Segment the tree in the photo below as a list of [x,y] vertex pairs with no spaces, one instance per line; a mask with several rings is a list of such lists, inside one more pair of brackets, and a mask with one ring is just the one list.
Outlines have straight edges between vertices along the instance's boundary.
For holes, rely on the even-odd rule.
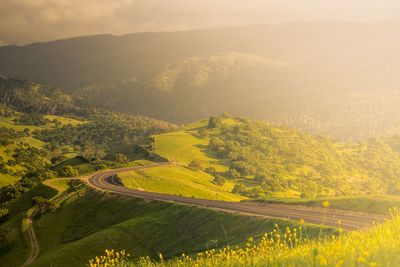
[[129,162],[129,161],[128,157],[125,154],[119,153],[115,155],[115,161],[120,164],[125,164]]
[[219,186],[223,186],[225,183],[225,179],[221,176],[217,175],[219,176],[215,176],[214,180],[213,178],[213,183],[214,183]]
[[223,157],[225,153],[226,149],[225,148],[226,144],[225,143],[222,139],[217,137],[212,137],[209,142],[209,146],[211,149],[217,153],[218,157]]
[[228,173],[228,177],[232,179],[239,179],[241,176],[241,174],[237,171],[234,169],[230,169]]
[[102,158],[105,156],[105,152],[101,149],[96,148],[92,147],[87,147],[82,151],[81,156],[88,160],[89,162],[97,160]]
[[213,167],[208,167],[205,169],[205,173],[206,172],[213,175],[217,173],[216,169]]
[[34,197],[32,200],[32,205],[36,207],[39,213],[40,214],[44,214],[54,209],[55,207],[54,203],[49,200],[39,196],[38,197]]
[[63,166],[61,170],[59,172],[59,176],[64,177],[74,177],[79,175],[79,174],[78,170],[77,170],[71,166],[69,165],[65,165],[67,166]]
[[222,125],[222,119],[219,117],[211,117],[209,118],[208,127],[209,129],[218,128]]
[[201,162],[197,160],[192,160],[194,161],[190,162],[189,167],[193,169],[198,171],[201,170],[202,166],[201,167]]

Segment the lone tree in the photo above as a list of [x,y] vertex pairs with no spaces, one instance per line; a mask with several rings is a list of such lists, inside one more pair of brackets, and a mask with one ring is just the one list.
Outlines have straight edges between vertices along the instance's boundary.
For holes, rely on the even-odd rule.
[[222,125],[222,119],[219,117],[211,117],[209,118],[208,127],[209,129],[218,128]]
[[120,164],[125,164],[129,162],[128,158],[125,154],[119,153],[115,155],[115,161]]
[[213,179],[213,183],[214,183],[219,186],[223,186],[225,183],[225,179],[221,176],[217,175],[219,176],[217,176]]
[[189,165],[189,167],[195,170],[201,170],[202,166],[201,167],[201,162],[197,160],[193,160]]

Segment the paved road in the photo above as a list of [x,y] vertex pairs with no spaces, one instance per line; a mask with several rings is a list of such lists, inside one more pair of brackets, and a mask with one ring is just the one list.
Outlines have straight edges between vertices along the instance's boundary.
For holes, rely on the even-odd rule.
[[146,166],[124,168],[101,172],[89,177],[88,182],[92,187],[114,193],[146,199],[170,202],[198,206],[230,212],[237,212],[249,215],[253,215],[274,218],[297,220],[295,221],[303,220],[307,223],[338,227],[340,222],[340,227],[345,230],[354,230],[364,228],[371,226],[374,222],[378,223],[384,220],[384,216],[353,212],[348,212],[331,209],[316,208],[301,206],[278,204],[274,204],[247,202],[230,202],[211,200],[183,197],[179,196],[131,189],[127,188],[122,185],[115,179],[115,175],[122,172],[152,168],[165,165],[170,165],[173,163],[159,163],[154,165]]

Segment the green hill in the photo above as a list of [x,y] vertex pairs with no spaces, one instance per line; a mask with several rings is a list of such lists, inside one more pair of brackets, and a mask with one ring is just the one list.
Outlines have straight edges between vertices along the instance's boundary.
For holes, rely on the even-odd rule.
[[[24,212],[31,204],[30,198],[37,192],[49,192],[42,195],[48,198],[56,196],[54,200],[57,205],[56,209],[38,218],[34,223],[36,234],[39,240],[41,253],[32,266],[78,266],[83,265],[91,258],[101,253],[106,248],[124,248],[138,256],[148,256],[157,259],[160,252],[167,258],[186,253],[190,254],[202,250],[229,245],[244,245],[249,235],[259,239],[264,233],[273,229],[275,224],[279,224],[281,228],[298,226],[295,222],[247,217],[183,205],[177,205],[158,202],[150,202],[133,198],[113,195],[94,191],[81,184],[76,183],[69,185],[61,181],[54,180],[47,184],[62,191],[57,198],[54,189],[44,186],[40,186],[28,196],[19,200],[9,207],[12,214],[7,223],[1,226],[13,231],[20,239],[15,241],[17,245],[0,256],[0,265],[19,266],[23,261],[28,249],[20,232],[20,221]],[[319,235],[320,227],[305,225],[307,236],[313,238]],[[334,233],[333,229],[325,228],[324,234]]]
[[231,184],[235,184],[232,192],[253,198],[308,198],[351,195],[386,194],[398,194],[400,157],[393,139],[374,139],[363,142],[342,142],[323,136],[315,136],[291,129],[282,127],[276,127],[263,123],[238,118],[232,119],[225,114],[225,118],[215,118],[221,124],[213,128],[209,128],[207,120],[185,126],[177,131],[154,136],[155,144],[155,153],[163,157],[187,166],[196,163],[198,169],[213,176],[216,182],[219,179]]
[[[119,259],[123,261],[123,266],[150,267],[177,266],[198,266],[202,267],[211,266],[257,266],[316,266],[320,267],[325,266],[347,266],[351,267],[368,266],[372,267],[377,266],[398,266],[400,261],[398,256],[400,252],[399,243],[397,237],[400,232],[400,224],[399,217],[397,216],[382,225],[376,226],[369,230],[349,233],[336,238],[314,242],[304,242],[296,238],[299,234],[297,231],[291,230],[286,233],[285,238],[281,238],[274,233],[267,236],[260,243],[249,241],[248,247],[244,249],[227,248],[220,250],[210,250],[206,252],[198,253],[195,257],[181,256],[169,261],[150,261],[144,257],[139,260],[128,260],[120,255]],[[115,257],[115,252],[110,254]],[[104,260],[104,264],[110,261]]]
[[[151,135],[174,129],[175,125],[142,116],[127,115],[89,108],[85,100],[63,92],[59,89],[21,79],[8,77],[0,77],[0,188],[9,185],[13,185],[22,178],[28,178],[15,186],[0,189],[0,202],[22,193],[30,188],[31,184],[37,180],[52,178],[59,176],[76,176],[77,172],[83,174],[103,168],[126,164],[132,160],[146,156],[146,149],[141,149],[141,145]],[[123,162],[114,162],[118,153]],[[64,172],[67,167],[68,173]]]

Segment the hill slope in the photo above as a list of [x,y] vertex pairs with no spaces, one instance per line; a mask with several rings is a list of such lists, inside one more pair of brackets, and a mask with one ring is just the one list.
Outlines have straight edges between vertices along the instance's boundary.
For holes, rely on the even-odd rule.
[[[55,210],[43,215],[34,222],[36,234],[39,240],[41,253],[32,266],[82,266],[91,258],[99,254],[106,248],[125,248],[139,256],[149,256],[155,260],[161,252],[167,258],[184,253],[192,253],[210,248],[220,247],[226,245],[243,245],[249,236],[253,236],[258,239],[265,233],[273,229],[275,224],[279,224],[284,230],[286,226],[297,227],[297,223],[283,220],[252,218],[194,207],[170,204],[159,202],[150,202],[138,199],[108,194],[94,191],[79,183],[70,184],[55,180],[55,186],[61,190],[60,195],[53,200],[57,205]],[[3,227],[13,231],[22,238],[19,221],[25,209],[30,208],[31,195],[17,201],[10,209],[12,215]],[[19,266],[27,249],[22,239],[10,250],[3,253],[0,258],[0,264],[6,264],[10,266]],[[321,232],[319,227],[305,225],[310,238],[316,237]],[[51,192],[43,195],[49,197],[55,196],[54,190],[41,185],[40,191]],[[334,233],[334,229],[326,228],[321,229],[326,234]]]
[[[214,183],[222,185],[226,183],[235,184],[232,192],[253,198],[294,198],[298,197],[307,198],[348,195],[383,194],[389,193],[396,194],[400,193],[399,181],[400,155],[397,149],[397,138],[383,139],[373,139],[363,142],[342,142],[323,136],[316,136],[288,128],[272,126],[264,123],[238,118],[228,118],[225,114],[223,118],[213,118],[185,126],[177,131],[154,136],[155,142],[154,152],[167,159],[181,163],[194,169],[201,170],[215,178],[210,178]],[[210,128],[208,123],[212,120],[219,121],[218,125]]]

